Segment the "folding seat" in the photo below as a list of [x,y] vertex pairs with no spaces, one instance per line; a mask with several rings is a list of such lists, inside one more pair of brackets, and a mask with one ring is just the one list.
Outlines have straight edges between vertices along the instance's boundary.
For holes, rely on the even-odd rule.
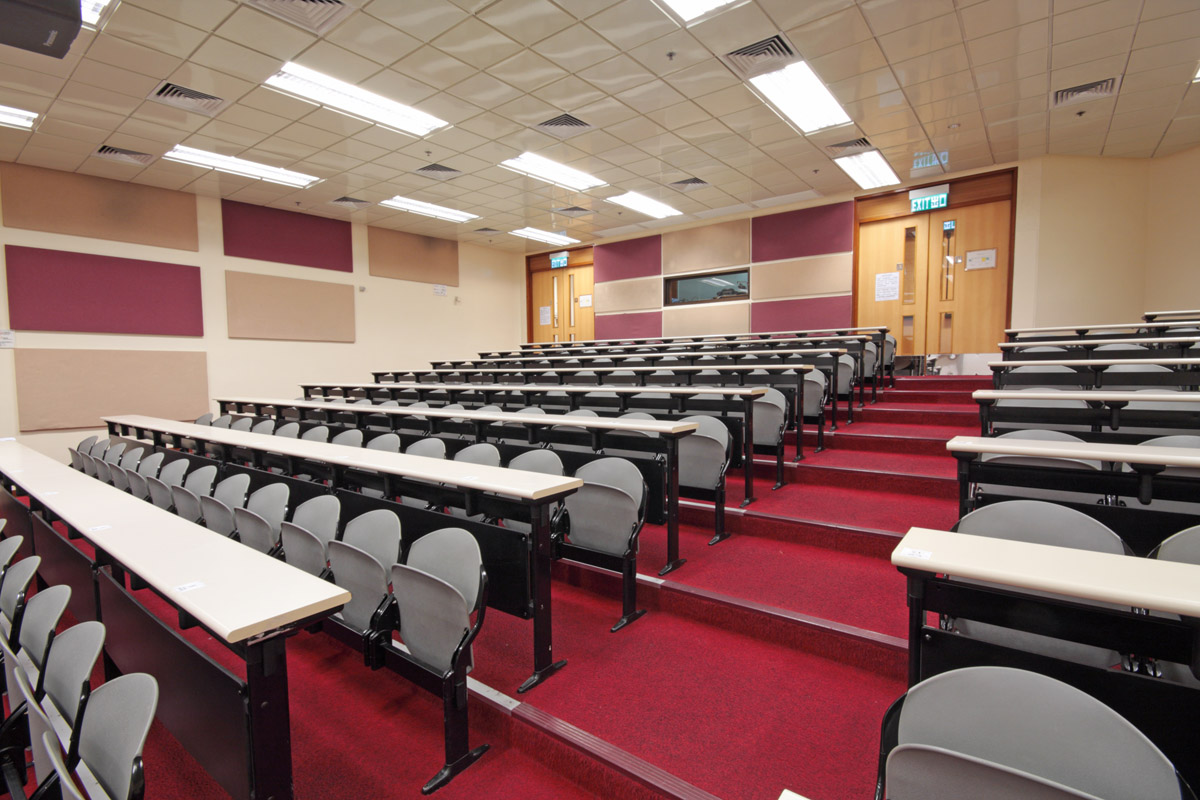
[[696,422],[699,426],[696,432],[679,439],[679,487],[700,490],[706,494],[712,493],[715,505],[715,533],[709,544],[715,544],[727,538],[725,531],[725,495],[726,473],[730,459],[730,436],[727,427],[713,416],[696,415],[683,418],[683,422]]
[[71,466],[78,471],[83,472],[85,471],[83,457],[77,448],[67,448],[70,456]]
[[339,433],[330,440],[330,443],[354,447],[362,447],[364,436],[363,431],[358,429],[349,429]]
[[56,629],[71,597],[71,588],[64,585],[54,585],[38,591],[27,601],[16,645],[12,647],[7,640],[0,638],[0,650],[3,654],[6,683],[11,708],[15,708],[14,697],[14,673],[18,670],[23,670],[32,685],[40,685],[40,675],[51,645],[54,640]]
[[328,442],[329,436],[329,429],[325,426],[314,426],[299,436],[301,440],[321,442]]
[[[24,541],[24,537],[17,535],[0,538],[0,588],[2,588],[5,574],[22,545]],[[0,519],[0,532],[2,532],[7,522],[7,519]]]
[[235,535],[242,543],[264,553],[272,554],[278,546],[281,525],[286,513],[290,490],[286,483],[273,483],[262,487],[249,496],[245,508],[234,508]]
[[95,477],[102,482],[111,484],[111,479],[110,464],[102,459],[97,459],[93,458],[92,461],[95,472]]
[[[1104,501],[1104,496],[1070,491],[1054,486],[1051,479],[1042,479],[1037,486],[1030,487],[980,483],[975,486],[973,494],[976,506],[990,501],[992,497],[1023,498],[1065,502],[1099,503]],[[992,465],[1023,466],[1042,468],[1081,469],[1099,471],[1103,468],[1101,462],[1095,460],[1050,456],[1028,456],[987,453],[981,456],[981,463]],[[1080,443],[1084,440],[1069,433],[1055,430],[1031,429],[1022,429],[999,435],[995,439]]]
[[889,381],[890,388],[895,388],[895,363],[897,340],[892,333],[885,334],[884,349],[884,372]]
[[1106,367],[1099,375],[1100,388],[1107,391],[1126,391],[1140,389],[1168,390],[1179,385],[1170,381],[1170,376],[1176,372],[1171,367],[1155,364],[1116,364]]
[[291,521],[281,523],[280,536],[285,561],[317,577],[324,577],[328,571],[328,543],[335,540],[340,513],[340,501],[335,495],[323,495],[311,499],[299,505],[293,513]]
[[36,574],[42,560],[37,556],[30,556],[9,565],[4,571],[3,582],[0,586],[0,631],[11,647],[17,647],[25,608],[28,589]]
[[90,452],[91,448],[97,443],[98,437],[94,435],[87,437],[78,444],[75,449],[81,453],[86,452]]
[[401,441],[399,436],[394,433],[384,433],[373,438],[366,442],[365,449],[386,452],[398,453],[400,450]]
[[[486,466],[499,467],[501,462],[499,450],[491,443],[478,443],[470,445],[455,453],[453,460],[457,462],[477,464]],[[481,513],[468,516],[465,509],[455,506],[448,506],[443,510],[452,516],[459,518],[481,521],[487,516]]]
[[[1200,565],[1200,526],[1192,526],[1176,533],[1166,539],[1150,553],[1150,557],[1160,560]],[[1188,664],[1160,660],[1139,663],[1138,671],[1200,688],[1200,679],[1195,678]],[[1177,615],[1151,611],[1151,615],[1179,619]]]
[[[551,449],[534,449],[522,453],[512,458],[506,467],[510,469],[534,472],[556,476],[561,476],[565,475],[562,459]],[[531,523],[508,518],[502,520],[505,527],[527,533],[531,531]],[[557,510],[551,513],[552,520],[557,517]]]
[[638,546],[637,538],[645,517],[647,490],[641,474],[635,466],[625,459],[606,457],[587,463],[576,470],[575,477],[584,481],[584,485],[565,498],[565,542],[560,543],[560,554],[566,558],[575,558],[589,564],[621,573],[623,589],[623,614],[611,630],[615,632],[643,615],[646,611],[637,609],[636,588],[636,557]]
[[149,489],[151,501],[157,506],[169,511],[173,505],[171,487],[181,485],[190,462],[185,458],[179,458],[162,467],[157,478],[151,477],[146,477],[146,482]]
[[776,457],[776,485],[772,488],[777,489],[784,485],[784,445],[783,438],[786,425],[788,402],[780,390],[768,387],[766,394],[753,400],[754,423],[753,428],[753,445],[771,448]]
[[360,515],[346,523],[341,541],[360,549],[373,557],[385,570],[400,560],[401,538],[401,524],[398,516],[393,511],[386,509],[377,509]]
[[[996,409],[1059,409],[1082,410],[1089,408],[1087,401],[1074,399],[1027,399],[1016,397],[995,401]],[[1091,424],[1060,423],[1032,420],[1027,422],[1019,421],[1005,421],[993,423],[993,428],[1005,431],[1028,429],[1052,429],[1056,431],[1081,432],[1091,431]],[[1020,387],[1014,391],[1021,392],[1052,393],[1067,391],[1077,391],[1077,389],[1058,387]]]
[[1165,756],[1130,722],[1092,696],[1046,675],[1005,667],[972,667],[944,672],[915,685],[887,711],[882,729],[878,783],[881,797],[890,800],[979,797],[991,800],[1082,800],[1086,798],[1138,798],[1142,800],[1190,800],[1195,797]]
[[217,467],[213,465],[205,465],[190,472],[182,484],[171,486],[171,496],[173,506],[177,515],[191,522],[197,522],[201,520],[203,515],[201,497],[209,495],[217,472]]
[[235,531],[236,525],[233,514],[233,509],[244,506],[251,476],[247,473],[240,473],[229,476],[216,485],[210,496],[205,495],[199,497],[202,520],[206,527],[228,537]]
[[140,460],[137,466],[137,473],[144,477],[157,477],[162,463],[165,458],[165,454],[161,452],[156,452]]
[[129,491],[129,472],[119,465],[115,464],[108,465],[110,479],[110,483],[116,488],[122,491]]
[[144,447],[133,447],[125,452],[121,457],[119,462],[119,466],[126,470],[136,469],[138,466],[144,453]]
[[254,419],[251,417],[241,417],[231,422],[230,427],[231,430],[250,432],[254,424]]
[[295,422],[288,422],[277,427],[274,431],[274,435],[284,438],[299,438],[299,424]]
[[232,415],[225,414],[213,419],[211,427],[223,429],[230,429],[232,424]]
[[194,422],[194,424],[207,426],[211,426],[213,422],[214,416],[212,413],[206,413],[199,417]]
[[[1200,496],[1195,501],[1154,499],[1148,504],[1142,504],[1135,498],[1120,497],[1118,502],[1123,505],[1195,516],[1200,516]],[[1180,448],[1193,451],[1200,450],[1200,435],[1176,434],[1147,439],[1137,444],[1143,447],[1163,447]],[[1185,467],[1166,467],[1155,476],[1196,478],[1200,477],[1200,469]],[[1134,470],[1127,464],[1121,464],[1122,471],[1129,472]]]
[[[404,451],[406,455],[411,455],[429,458],[444,459],[446,452],[445,441],[435,437],[426,437],[413,443]],[[428,507],[428,502],[422,499],[401,495],[398,500],[404,505],[412,507],[424,508]],[[364,488],[361,493],[374,497],[383,497],[383,491],[368,488]],[[398,449],[400,437],[396,437]]]

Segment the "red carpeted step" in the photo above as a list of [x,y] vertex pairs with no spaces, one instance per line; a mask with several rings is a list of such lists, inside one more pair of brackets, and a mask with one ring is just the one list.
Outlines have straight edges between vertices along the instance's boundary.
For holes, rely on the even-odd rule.
[[876,530],[903,532],[914,526],[946,529],[958,520],[957,502],[953,500],[879,491],[863,488],[822,487],[816,491],[804,491],[808,487],[792,486],[784,490],[759,492],[757,501],[746,509],[747,515],[742,524],[748,531],[753,529],[752,515],[764,515],[794,520],[808,520],[841,524]]
[[887,391],[880,396],[879,401],[894,404],[923,403],[949,403],[965,405],[973,403],[972,391],[946,390],[902,390],[898,389]]
[[[946,454],[946,442],[953,436],[937,437],[886,433],[874,434],[860,432],[857,425],[844,431],[839,431],[836,438],[826,439],[826,448],[832,450],[852,450],[897,453],[910,453],[915,455],[934,456]],[[816,446],[815,439],[810,443],[806,435],[806,452],[814,452]],[[956,429],[955,435],[974,435],[974,432],[967,429]]]
[[942,404],[889,404],[879,403],[855,410],[855,424],[861,422],[944,426],[977,427],[979,418],[978,408],[974,405],[969,406]]
[[934,376],[897,376],[895,389],[902,390],[932,390],[945,389],[961,391],[992,388],[992,379],[990,375],[953,376],[947,375],[938,375]]

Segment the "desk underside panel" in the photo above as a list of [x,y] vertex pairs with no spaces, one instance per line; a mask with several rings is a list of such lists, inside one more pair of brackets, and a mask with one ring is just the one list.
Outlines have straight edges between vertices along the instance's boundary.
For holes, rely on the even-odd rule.
[[84,552],[75,546],[38,515],[33,515],[33,550],[42,560],[38,571],[39,577],[47,585],[68,585],[72,590],[68,609],[78,621],[97,620],[98,616],[95,601],[95,591],[92,572],[92,559]]
[[0,488],[0,519],[7,520],[3,533],[3,537],[22,536],[24,541],[14,560],[18,560],[32,555],[30,511],[28,507],[5,489]]

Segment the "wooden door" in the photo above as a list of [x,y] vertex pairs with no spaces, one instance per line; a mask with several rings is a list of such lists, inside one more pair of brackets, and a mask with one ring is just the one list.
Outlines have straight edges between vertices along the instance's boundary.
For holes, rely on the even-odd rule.
[[594,310],[592,306],[593,286],[593,270],[591,265],[560,269],[544,270],[531,273],[531,319],[532,341],[560,341],[589,340],[594,338]]
[[859,226],[857,298],[857,326],[886,325],[897,339],[897,355],[924,354],[925,334],[929,221],[925,215],[917,215],[895,219],[864,223]]
[[925,353],[980,353],[995,352],[999,341],[1003,340],[1008,310],[1010,200],[932,211],[928,216],[929,237],[927,279],[927,315]]

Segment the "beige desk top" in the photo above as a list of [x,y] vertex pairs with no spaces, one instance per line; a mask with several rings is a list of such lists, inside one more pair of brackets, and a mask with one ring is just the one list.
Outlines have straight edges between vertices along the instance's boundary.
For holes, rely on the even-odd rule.
[[889,330],[886,326],[852,326],[834,328],[729,334],[678,336],[637,337],[625,338],[617,337],[605,339],[579,340],[568,342],[536,342],[528,343],[529,347],[545,347],[550,348],[567,345],[584,345],[595,342],[626,341],[633,342],[635,339],[650,342],[691,341],[711,341],[730,340],[730,336],[737,340],[747,340],[776,336],[790,336],[798,334],[816,334],[846,331],[864,331],[879,332]]
[[402,454],[396,454],[332,444],[217,428],[138,415],[104,416],[106,422],[200,439],[208,442],[269,452],[331,464],[435,482],[517,498],[535,500],[554,497],[578,488],[584,483],[579,479]]
[[1093,331],[1136,329],[1151,327],[1173,327],[1190,326],[1195,327],[1200,324],[1196,321],[1173,321],[1155,322],[1138,321],[1140,322],[1090,325],[1076,325],[1027,328],[1005,329],[1006,334],[1067,332],[1080,330]]
[[1060,391],[976,390],[971,396],[976,400],[1078,400],[1100,402],[1177,402],[1183,404],[1193,404],[1200,403],[1200,392],[1161,392],[1141,391],[1137,392],[1103,391]]
[[218,402],[251,403],[265,405],[326,410],[341,410],[382,415],[413,416],[448,419],[457,419],[520,424],[533,423],[552,426],[561,425],[619,432],[639,432],[677,436],[697,430],[698,423],[651,420],[621,419],[601,417],[571,416],[564,414],[525,414],[510,412],[483,412],[467,410],[455,410],[447,411],[431,408],[421,408],[368,406],[345,403],[245,397],[222,397],[214,399]]
[[762,364],[754,363],[734,365],[680,365],[672,364],[668,366],[626,366],[618,364],[591,367],[582,365],[578,368],[564,369],[560,367],[506,368],[461,367],[451,368],[435,368],[401,371],[396,372],[447,374],[463,372],[471,372],[483,374],[541,373],[558,371],[575,372],[597,369],[605,371],[617,370],[633,372],[654,372],[668,369],[673,372],[710,370],[720,372],[742,372],[748,370],[781,371],[790,371],[804,372],[813,370],[814,366],[807,364]]
[[[865,334],[839,335],[804,337],[784,337],[764,339],[759,337],[728,340],[672,343],[668,342],[651,342],[639,344],[591,345],[586,343],[568,342],[560,343],[553,347],[541,348],[552,352],[579,350],[593,350],[600,351],[615,350],[650,349],[657,352],[674,347],[682,347],[688,344],[703,345],[712,345],[724,343],[747,343],[798,344],[806,342],[861,342],[872,341],[872,336]],[[534,351],[528,349],[510,350],[487,351],[497,353],[516,353],[527,354]],[[689,350],[680,350],[679,352],[689,353],[695,351]]]
[[1033,366],[1057,366],[1080,367],[1126,365],[1152,365],[1175,366],[1189,366],[1200,365],[1200,358],[1126,358],[1122,359],[1072,359],[1050,360],[1024,360],[994,361],[988,362],[989,368]]
[[[710,351],[699,351],[685,354],[689,356],[714,357],[751,356],[777,356],[846,354],[847,350],[843,348],[781,348],[772,350]],[[472,359],[470,363],[498,361],[538,362],[545,361],[593,361],[614,358],[614,356],[598,355],[575,355],[548,355],[509,357],[500,356],[493,359]],[[625,355],[615,357],[623,360],[643,357],[635,352]]]
[[232,643],[255,637],[350,602],[349,592],[141,500],[14,442],[0,442],[0,469],[87,538],[146,581],[213,632]]
[[[646,393],[695,396],[734,397],[739,398],[764,396],[768,387],[757,387],[655,386],[544,384],[494,384],[397,382],[393,383],[302,383],[301,386],[330,387],[367,390],[396,388],[409,389],[453,390],[463,391],[476,390],[549,393],[556,392],[572,394],[604,393],[627,394],[639,394]],[[529,370],[536,373],[541,370]]]
[[998,347],[1003,350],[1038,347],[1070,347],[1112,345],[1182,344],[1194,344],[1200,342],[1200,336],[1180,336],[1176,337],[1143,337],[1119,339],[1074,339],[1025,342],[1020,341],[999,343]]
[[1023,589],[1048,592],[1095,602],[1102,602],[1200,618],[1200,566],[1175,562],[1028,543],[914,527],[909,530],[892,554],[892,562],[895,566],[972,579]]
[[1082,442],[1066,442],[968,436],[956,436],[947,443],[947,450],[951,452],[1068,458],[1166,466],[1200,468],[1200,450],[1172,447]]
[[1148,311],[1144,312],[1144,315],[1149,316],[1174,316],[1183,314],[1194,315],[1198,318],[1200,318],[1200,310],[1193,309],[1189,310],[1185,309],[1186,310],[1160,311]]

